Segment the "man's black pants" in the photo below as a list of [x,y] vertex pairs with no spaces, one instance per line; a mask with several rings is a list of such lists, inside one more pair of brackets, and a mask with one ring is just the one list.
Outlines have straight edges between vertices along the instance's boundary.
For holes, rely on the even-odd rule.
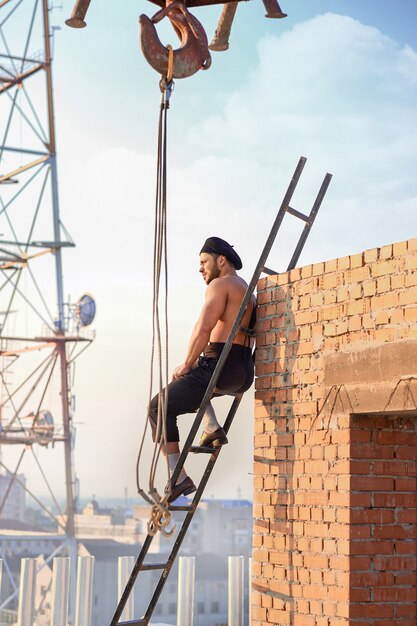
[[[225,343],[209,343],[202,356],[198,359],[198,365],[186,374],[171,382],[167,387],[168,395],[166,424],[167,442],[176,442],[180,441],[177,423],[177,417],[182,414],[193,413],[197,411],[201,403]],[[233,344],[225,363],[216,386],[216,392],[213,396],[230,395],[244,392],[251,386],[254,376],[254,368],[251,348],[238,344]],[[151,401],[148,414],[152,429],[154,441],[156,437],[158,410],[158,393]]]

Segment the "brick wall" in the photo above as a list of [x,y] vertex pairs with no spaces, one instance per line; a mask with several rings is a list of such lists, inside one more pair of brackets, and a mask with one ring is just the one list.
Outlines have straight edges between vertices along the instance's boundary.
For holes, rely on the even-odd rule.
[[416,626],[416,548],[417,284],[417,238],[263,279],[258,284],[258,334],[257,338],[254,475],[254,529],[252,626],[282,625],[305,626]]

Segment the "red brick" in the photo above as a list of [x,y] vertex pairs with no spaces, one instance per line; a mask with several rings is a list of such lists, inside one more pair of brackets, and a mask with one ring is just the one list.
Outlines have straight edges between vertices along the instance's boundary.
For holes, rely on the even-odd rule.
[[392,491],[394,487],[394,479],[385,477],[375,476],[369,476],[353,475],[351,478],[351,489],[354,491]]
[[409,322],[413,322],[417,321],[417,306],[415,307],[407,307],[405,310],[405,321]]
[[416,532],[415,525],[384,525],[380,526],[375,526],[373,529],[373,538],[390,538],[394,539],[415,538]]
[[392,604],[386,605],[387,604],[364,603],[359,603],[355,604],[352,604],[350,610],[350,617],[354,619],[360,617],[368,619],[388,617],[392,617],[394,613]]
[[360,587],[383,586],[394,585],[395,579],[393,572],[352,572],[350,576],[350,582],[353,587]]
[[388,274],[395,274],[399,269],[400,265],[397,259],[382,261],[372,264],[371,269],[372,277],[376,277]]
[[397,445],[409,445],[415,441],[415,434],[407,432],[402,432],[398,430],[384,430],[377,433],[376,441],[380,444]]
[[364,509],[353,509],[351,512],[351,516],[350,520],[351,524],[372,524],[393,523],[395,520],[394,510],[378,509]]
[[378,555],[382,555],[393,554],[395,549],[393,542],[380,540],[370,541],[352,541],[351,546],[351,555],[359,554]]
[[375,506],[380,507],[412,507],[417,505],[417,499],[416,494],[408,493],[375,493],[373,496],[373,501]]
[[391,602],[389,603],[398,602],[411,602],[415,603],[416,599],[416,592],[415,588],[401,588],[397,587],[379,588],[373,588],[373,597],[375,602]]

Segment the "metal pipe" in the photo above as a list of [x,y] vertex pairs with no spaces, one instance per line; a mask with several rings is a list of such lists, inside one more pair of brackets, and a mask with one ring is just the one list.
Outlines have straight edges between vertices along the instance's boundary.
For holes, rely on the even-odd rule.
[[79,556],[78,559],[77,584],[76,601],[75,626],[91,626],[92,602],[93,583],[94,563],[94,556]]
[[65,20],[65,24],[71,27],[76,28],[83,28],[87,25],[84,19],[90,4],[90,0],[76,0],[72,14],[70,19]]
[[[135,560],[133,556],[118,557],[118,598],[122,598],[121,597],[129,579],[131,573],[133,569]],[[134,594],[130,594],[129,598],[126,604],[123,612],[121,616],[121,621],[129,621],[134,619]]]
[[266,11],[265,17],[270,18],[278,18],[278,19],[287,17],[287,14],[283,13],[279,4],[276,0],[263,0],[263,3],[267,12]]
[[25,558],[21,560],[20,586],[19,593],[18,615],[17,624],[19,626],[33,626],[34,618],[35,591],[36,585],[36,559],[32,558]]
[[68,607],[69,595],[70,573],[70,558],[66,557],[58,557],[53,559],[52,597],[51,626],[67,626],[68,622]]
[[239,2],[232,2],[224,4],[224,5],[215,33],[209,47],[210,50],[217,51],[226,51],[229,47],[229,39],[233,22],[237,8]]
[[194,622],[194,598],[195,576],[195,557],[179,557],[178,584],[178,599],[177,624],[184,626],[193,626]]
[[228,626],[244,626],[244,560],[243,556],[228,556]]

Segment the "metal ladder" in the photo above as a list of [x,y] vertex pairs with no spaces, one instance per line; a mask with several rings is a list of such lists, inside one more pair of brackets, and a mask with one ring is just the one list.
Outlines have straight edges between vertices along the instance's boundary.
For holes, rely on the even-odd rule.
[[[233,325],[192,426],[171,479],[173,487],[189,452],[209,453],[210,458],[190,505],[186,506],[169,505],[169,511],[185,511],[186,515],[183,521],[167,561],[162,563],[146,563],[145,560],[154,536],[148,534],[145,540],[109,626],[148,626],[153,612],[178,553],[220,452],[221,447],[216,449],[193,446],[193,442],[206,409],[210,401],[222,368],[227,358],[249,302],[262,272],[271,275],[278,274],[265,266],[269,254],[286,213],[288,213],[306,222],[286,271],[295,267],[316,217],[333,175],[326,173],[309,215],[304,214],[291,207],[290,203],[306,162],[306,157],[301,157],[296,168],[250,282]],[[145,614],[142,618],[123,622],[119,621],[139,573],[152,570],[160,570],[161,574],[154,591]],[[238,409],[243,393],[234,397],[223,427],[227,435]]]

